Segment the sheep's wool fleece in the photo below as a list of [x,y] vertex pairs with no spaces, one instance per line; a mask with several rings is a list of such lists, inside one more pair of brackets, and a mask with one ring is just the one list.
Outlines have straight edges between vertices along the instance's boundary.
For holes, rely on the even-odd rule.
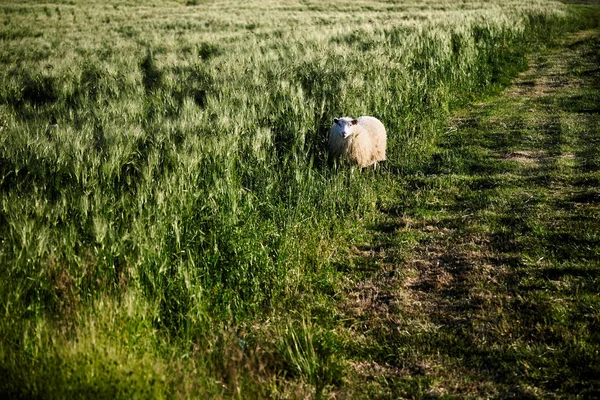
[[357,123],[347,128],[354,132],[345,139],[340,133],[340,129],[334,124],[331,129],[329,137],[329,150],[333,157],[337,158],[341,157],[363,168],[375,164],[379,161],[386,160],[386,130],[382,123],[376,118],[368,116],[363,116],[358,118]]

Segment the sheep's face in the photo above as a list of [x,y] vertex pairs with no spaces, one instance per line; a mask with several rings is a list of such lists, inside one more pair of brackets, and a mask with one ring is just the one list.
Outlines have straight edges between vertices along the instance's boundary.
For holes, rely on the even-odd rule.
[[334,118],[333,123],[332,130],[337,134],[345,139],[349,138],[351,136],[356,132],[354,128],[358,121],[355,119],[345,117],[343,118]]

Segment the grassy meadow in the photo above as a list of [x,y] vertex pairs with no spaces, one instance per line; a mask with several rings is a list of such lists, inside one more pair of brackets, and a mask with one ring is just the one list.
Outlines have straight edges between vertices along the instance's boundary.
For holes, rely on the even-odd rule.
[[[254,0],[108,1],[85,0],[36,2],[0,1],[0,371],[0,394],[12,398],[192,398],[196,397],[295,398],[361,394],[353,389],[351,360],[361,342],[341,327],[349,314],[339,308],[347,296],[346,281],[355,277],[347,250],[363,228],[376,220],[391,194],[410,177],[422,176],[463,150],[440,147],[450,113],[476,99],[497,92],[528,65],[524,54],[551,45],[568,32],[598,23],[589,9],[548,1],[433,1]],[[375,115],[388,129],[388,160],[378,172],[326,167],[326,136],[333,117]],[[418,396],[420,388],[411,381],[397,395]],[[418,197],[419,185],[402,193]]]

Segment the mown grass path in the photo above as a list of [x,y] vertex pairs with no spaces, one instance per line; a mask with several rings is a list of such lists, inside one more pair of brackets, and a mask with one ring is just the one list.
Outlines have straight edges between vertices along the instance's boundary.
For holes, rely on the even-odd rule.
[[544,398],[569,396],[600,397],[600,31],[584,31],[568,37],[560,47],[529,58],[530,68],[499,96],[471,106],[454,117],[426,171],[420,176],[408,176],[380,202],[381,218],[373,224],[371,233],[356,242],[347,284],[347,294],[341,306],[353,378],[347,389],[354,397],[435,397],[442,396]]

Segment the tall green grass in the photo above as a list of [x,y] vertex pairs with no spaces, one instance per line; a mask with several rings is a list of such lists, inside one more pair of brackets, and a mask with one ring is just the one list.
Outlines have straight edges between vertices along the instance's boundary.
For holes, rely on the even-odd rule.
[[[328,330],[336,321],[331,312],[342,272],[330,261],[342,242],[340,233],[374,210],[379,182],[393,182],[395,175],[421,172],[449,111],[498,86],[524,67],[523,55],[531,44],[550,40],[571,26],[565,6],[547,1],[439,2],[252,1],[110,2],[92,0],[41,4],[29,1],[0,4],[0,301],[3,306],[0,328],[0,392],[17,397],[63,397],[88,391],[100,397],[185,397],[195,394],[246,396],[288,395],[281,379],[295,380],[297,394],[321,392],[325,386],[344,384],[337,340]],[[382,174],[326,169],[326,135],[333,116],[375,115],[388,128],[388,162]]]

